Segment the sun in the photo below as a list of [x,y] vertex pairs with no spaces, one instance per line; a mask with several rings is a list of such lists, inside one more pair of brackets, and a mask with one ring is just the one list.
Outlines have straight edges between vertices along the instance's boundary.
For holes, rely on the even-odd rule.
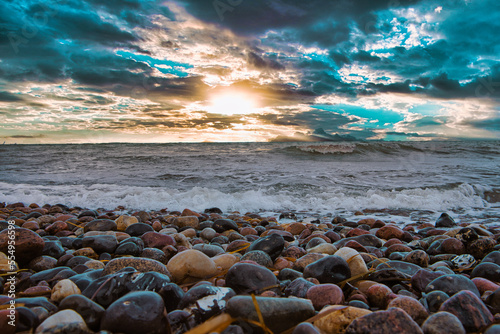
[[210,99],[210,103],[208,107],[208,112],[213,113],[226,115],[243,114],[249,114],[256,113],[257,105],[255,99],[249,94],[243,92],[237,91],[232,91],[215,95]]

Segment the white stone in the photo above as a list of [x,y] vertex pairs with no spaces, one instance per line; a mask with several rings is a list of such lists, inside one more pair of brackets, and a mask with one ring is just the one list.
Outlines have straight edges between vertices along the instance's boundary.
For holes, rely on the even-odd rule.
[[76,294],[81,294],[81,292],[77,285],[70,280],[68,279],[64,279],[62,280],[61,280],[53,287],[51,295],[51,299],[54,301],[59,302],[65,298],[65,297]]
[[341,247],[334,255],[338,256],[344,259],[348,264],[351,271],[351,278],[358,275],[367,273],[368,269],[361,255],[355,249],[348,247]]
[[73,310],[68,309],[59,312],[49,317],[41,324],[36,328],[35,334],[62,334],[67,333],[78,334],[89,333],[89,330],[84,320],[78,313]]

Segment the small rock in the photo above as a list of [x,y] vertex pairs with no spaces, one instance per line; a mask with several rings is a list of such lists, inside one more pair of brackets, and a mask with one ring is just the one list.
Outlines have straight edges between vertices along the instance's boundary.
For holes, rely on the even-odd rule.
[[131,225],[125,230],[125,234],[126,233],[132,237],[140,237],[146,233],[149,232],[154,232],[154,230],[151,225],[144,223],[137,223],[132,225]]
[[139,222],[137,218],[133,216],[120,215],[115,221],[117,228],[118,231],[125,231],[130,225],[135,224]]
[[269,255],[273,261],[281,254],[284,248],[285,244],[283,237],[277,234],[272,234],[265,237],[260,238],[251,244],[247,251],[259,250],[263,251]]
[[252,251],[246,252],[241,259],[241,261],[250,260],[256,262],[256,263],[265,267],[270,268],[273,266],[273,262],[268,254],[263,251],[258,250],[254,250]]
[[[44,240],[36,233],[28,229],[22,228],[15,228],[13,233],[14,237],[13,241],[15,242],[15,256],[16,260],[20,263],[26,263],[37,257],[41,255],[44,248]],[[7,253],[9,242],[9,238],[12,234],[11,230],[6,229],[0,232],[0,252]]]
[[344,259],[348,264],[351,272],[351,276],[356,276],[365,274],[369,271],[363,259],[359,253],[355,250],[351,248],[347,247],[343,247],[333,254]]
[[57,282],[57,284],[52,288],[51,299],[54,301],[59,302],[68,296],[82,293],[75,283],[68,279],[64,279]]
[[307,298],[307,293],[310,288],[314,286],[315,286],[315,284],[301,277],[299,277],[295,279],[285,288],[284,292],[285,296],[292,296],[302,298]]
[[440,217],[437,220],[435,224],[435,227],[440,228],[449,228],[457,226],[456,222],[453,219],[453,218],[446,213],[442,213]]
[[72,310],[64,310],[60,311],[49,317],[38,326],[35,331],[35,334],[63,334],[67,333],[82,334],[87,334],[89,330],[85,322],[81,316],[76,312]]
[[[257,302],[265,323],[270,330],[276,333],[280,333],[313,316],[315,313],[313,306],[308,300],[296,298],[293,299],[283,298],[256,297]],[[259,318],[251,296],[235,296],[228,301],[226,309],[229,314],[235,318],[241,318],[259,322]]]
[[442,304],[440,311],[450,312],[459,319],[467,332],[477,332],[492,323],[494,319],[491,313],[477,295],[476,295],[470,291],[460,291]]
[[85,233],[91,231],[116,231],[117,229],[117,225],[113,220],[107,219],[96,219],[89,222],[85,225],[84,230]]
[[76,295],[71,295],[65,298],[60,302],[59,307],[62,310],[67,309],[71,309],[75,311],[82,316],[89,328],[95,331],[99,330],[101,318],[106,310],[101,306],[96,303],[83,295],[75,294]]
[[397,307],[405,311],[417,324],[421,325],[425,320],[428,316],[428,312],[419,301],[413,298],[405,296],[401,296],[394,299],[388,304],[388,308]]
[[348,307],[335,305],[324,308],[319,314],[320,315],[327,313],[328,314],[315,321],[314,320],[314,325],[324,333],[344,333],[346,329],[354,320],[358,318],[372,313],[370,310],[349,306]]
[[471,280],[466,277],[462,275],[452,274],[454,275],[449,275],[441,276],[430,282],[427,286],[425,290],[428,293],[437,290],[442,291],[451,296],[459,292],[464,290],[468,290],[475,294],[476,296],[480,297],[479,291]]
[[[317,328],[310,323],[306,322],[302,322],[294,328],[292,334],[320,334],[320,333]],[[244,332],[240,333],[243,334],[243,333]]]
[[346,334],[381,334],[392,333],[419,334],[423,333],[420,328],[406,312],[398,308],[391,308],[386,311],[379,311],[362,316],[354,320],[346,329]]
[[500,266],[492,262],[483,262],[485,263],[481,263],[475,267],[471,274],[471,278],[480,277],[496,282],[500,282]]
[[304,278],[312,277],[318,279],[322,283],[338,283],[343,281],[351,277],[351,272],[349,266],[346,261],[342,258],[338,256],[334,255],[330,255],[314,262],[308,265],[304,269]]
[[233,289],[237,294],[245,293],[258,292],[263,289],[266,288],[280,294],[279,283],[275,275],[268,269],[261,266],[248,263],[237,263],[231,267],[227,273],[225,281],[227,286]]
[[101,329],[107,330],[114,333],[118,332],[126,334],[146,333],[157,334],[166,334],[168,325],[166,315],[164,303],[160,295],[154,292],[146,291],[132,292],[118,299],[107,308],[102,319],[101,325]]
[[214,261],[209,257],[203,253],[197,250],[191,249],[179,253],[172,257],[167,264],[167,269],[171,274],[174,282],[181,282],[188,278],[193,278],[202,279],[211,277],[216,275],[218,271]]
[[337,285],[333,284],[320,284],[312,286],[308,289],[306,297],[312,302],[315,309],[320,310],[327,305],[337,305],[343,303],[344,299],[343,291]]
[[423,323],[422,328],[424,334],[443,334],[444,328],[447,333],[460,334],[466,334],[465,330],[462,324],[458,318],[454,315],[448,312],[438,312],[433,314]]
[[153,271],[170,276],[169,271],[165,265],[155,260],[144,258],[123,257],[121,258],[116,258],[108,262],[105,267],[102,275],[108,275],[116,272],[124,268],[128,267],[132,267],[141,272],[146,272]]

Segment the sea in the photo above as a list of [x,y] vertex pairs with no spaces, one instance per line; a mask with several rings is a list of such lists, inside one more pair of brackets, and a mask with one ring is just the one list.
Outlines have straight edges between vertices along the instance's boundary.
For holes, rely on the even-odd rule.
[[253,212],[276,216],[283,212],[293,212],[304,219],[319,218],[326,221],[337,215],[352,220],[362,215],[403,224],[415,222],[434,222],[442,212],[447,212],[458,222],[500,225],[500,141],[386,142],[370,142],[205,143],[141,144],[119,143],[97,144],[31,145],[0,145],[0,202],[12,203],[63,204],[73,207],[98,208],[118,211],[149,210],[182,210],[186,208],[199,211],[215,206],[226,212]]

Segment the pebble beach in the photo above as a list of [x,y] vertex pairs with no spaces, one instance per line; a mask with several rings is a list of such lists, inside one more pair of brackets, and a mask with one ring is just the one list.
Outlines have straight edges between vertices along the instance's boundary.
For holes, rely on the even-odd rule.
[[49,205],[19,203],[0,203],[0,333],[235,333],[442,333],[444,328],[450,333],[500,333],[500,228],[494,224],[457,223],[445,212],[434,222],[417,222],[401,225],[367,211],[347,219],[340,216],[304,219],[290,211],[271,216],[256,212],[225,212],[215,207],[198,212],[193,210],[173,211],[166,210],[129,211],[123,206],[112,210],[72,207],[61,204]]

